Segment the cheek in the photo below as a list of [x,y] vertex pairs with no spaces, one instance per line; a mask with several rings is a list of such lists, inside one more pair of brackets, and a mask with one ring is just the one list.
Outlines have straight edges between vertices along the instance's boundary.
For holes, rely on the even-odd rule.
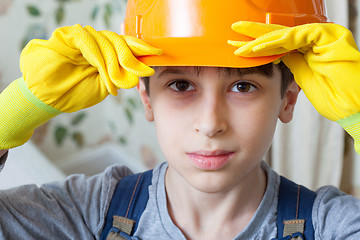
[[279,112],[278,103],[274,101],[272,104],[268,104],[268,102],[260,102],[255,104],[251,104],[251,107],[243,109],[237,112],[237,116],[231,117],[236,121],[232,121],[234,131],[238,131],[238,137],[242,139],[243,146],[246,145],[245,149],[251,149],[256,148],[259,150],[264,148],[264,152],[259,152],[259,155],[265,154],[271,144],[273,136],[276,126]]
[[181,139],[185,139],[185,133],[184,129],[190,128],[185,124],[185,119],[188,115],[184,113],[178,109],[170,105],[163,101],[161,104],[155,105],[153,109],[155,126],[158,140],[161,148],[164,154],[167,155],[167,152],[171,149],[175,150],[180,144]]

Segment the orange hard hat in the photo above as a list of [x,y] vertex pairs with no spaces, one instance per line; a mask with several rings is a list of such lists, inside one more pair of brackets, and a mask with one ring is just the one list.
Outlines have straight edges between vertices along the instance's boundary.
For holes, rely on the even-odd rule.
[[278,59],[280,55],[267,57],[244,58],[233,55],[235,48],[227,44],[227,40],[249,40],[249,38],[236,33],[231,28],[232,24],[239,21],[250,21],[291,26],[317,22],[327,22],[325,0],[199,0],[128,0],[123,30],[124,34],[138,37],[153,46],[163,50],[163,54],[159,56],[146,56],[138,59],[150,66],[207,66],[230,67],[250,67],[262,65]]

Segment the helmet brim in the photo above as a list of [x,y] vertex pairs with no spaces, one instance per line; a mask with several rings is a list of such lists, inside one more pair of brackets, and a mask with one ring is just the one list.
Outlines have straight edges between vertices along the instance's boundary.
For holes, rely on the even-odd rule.
[[147,56],[139,57],[139,60],[149,66],[202,66],[221,67],[246,68],[260,66],[274,61],[280,58],[285,54],[262,57],[241,57],[234,54],[236,48],[230,45],[225,41],[221,44],[214,42],[205,41],[200,38],[160,38],[158,39],[144,40],[152,46],[162,49],[164,53],[160,56]]

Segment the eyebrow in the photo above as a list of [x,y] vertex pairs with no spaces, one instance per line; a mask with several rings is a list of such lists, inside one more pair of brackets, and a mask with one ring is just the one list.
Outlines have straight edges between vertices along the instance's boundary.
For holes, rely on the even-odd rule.
[[180,69],[168,68],[163,71],[159,73],[158,78],[171,74],[176,74],[185,75],[189,72],[187,71],[182,70]]
[[[273,75],[273,69],[271,65],[271,68],[263,66],[258,66],[260,67],[244,68],[236,68],[218,67],[218,70],[219,76],[223,74],[228,77],[235,76],[242,76],[250,74],[258,74],[267,77],[272,77]],[[182,69],[184,68],[167,68],[161,72],[160,72],[158,76],[159,78],[170,74],[186,75],[190,73],[191,72],[196,72],[198,76],[199,75],[200,75],[204,67],[199,67],[193,66],[190,71],[189,69],[191,68]]]
[[229,77],[234,76],[242,76],[252,74],[258,74],[267,77],[272,77],[273,75],[273,70],[266,70],[265,68],[257,67],[254,67],[250,68],[221,68],[219,72],[219,76],[220,74],[224,74]]

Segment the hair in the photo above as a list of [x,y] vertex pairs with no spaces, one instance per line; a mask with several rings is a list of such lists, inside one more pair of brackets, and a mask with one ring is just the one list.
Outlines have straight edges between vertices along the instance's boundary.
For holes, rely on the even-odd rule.
[[[225,72],[229,74],[234,73],[236,73],[240,75],[245,74],[254,73],[258,73],[262,74],[266,76],[273,77],[275,67],[276,69],[277,66],[281,73],[281,98],[283,98],[289,85],[294,81],[294,77],[289,68],[281,61],[281,62],[277,64],[271,63],[255,67],[245,68],[237,68],[221,67],[220,70]],[[150,94],[149,83],[149,77],[141,77],[140,79],[144,82],[147,94],[149,95]],[[198,67],[194,67],[196,71],[200,74],[203,68],[204,67],[196,66]],[[152,68],[156,69],[156,66]]]

